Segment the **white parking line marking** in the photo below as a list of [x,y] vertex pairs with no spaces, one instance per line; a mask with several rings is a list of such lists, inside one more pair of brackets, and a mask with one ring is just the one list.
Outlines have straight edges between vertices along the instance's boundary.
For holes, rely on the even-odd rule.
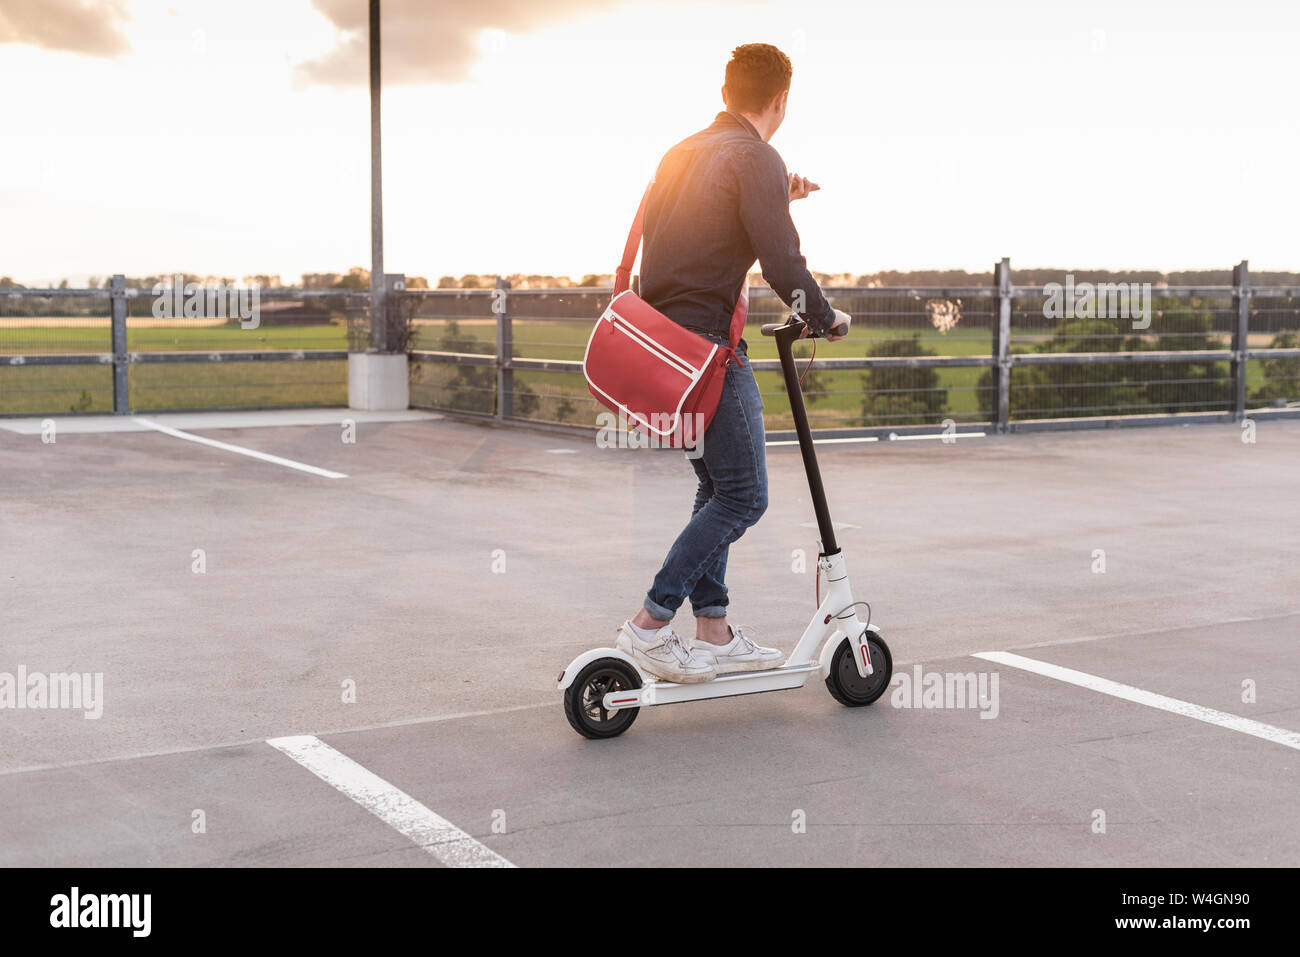
[[[873,442],[880,441],[876,436],[868,437],[837,438],[821,439],[814,439],[814,444],[838,444],[864,442]],[[799,444],[797,440],[770,440],[765,442],[765,446],[791,446]]]
[[[950,437],[954,440],[985,436],[985,432],[962,432],[949,435],[944,433],[934,434],[893,435],[882,438],[877,436],[830,438],[814,439],[814,445],[825,444],[840,444],[866,442],[919,440],[943,440]],[[765,443],[768,447],[777,446],[793,446],[798,444],[797,440],[770,440]]]
[[893,441],[924,440],[943,440],[950,437],[954,442],[958,439],[962,439],[974,437],[985,437],[985,432],[961,432],[963,433],[939,434],[933,434],[891,435],[888,440]]
[[133,421],[169,435],[224,450],[328,478],[348,478],[346,474],[324,469],[276,456],[189,433],[140,417],[132,416]]
[[413,798],[315,737],[306,735],[269,739],[267,743],[284,753],[366,809],[448,866],[455,867],[515,867],[511,863]]
[[[234,410],[226,412],[156,413],[154,418],[174,428],[195,431],[214,429],[280,428],[302,426],[337,426],[347,419],[366,424],[410,423],[442,420],[445,416],[422,410],[367,411],[338,407],[275,410]],[[58,435],[73,434],[97,434],[144,431],[148,428],[132,421],[129,417],[109,414],[9,418],[0,419],[0,429],[24,435],[38,435],[44,432],[46,419],[55,421]]]
[[1007,652],[995,652],[976,653],[974,657],[1017,668],[1109,695],[1250,735],[1295,749],[1300,750],[1300,733],[1151,692],[1096,676]]

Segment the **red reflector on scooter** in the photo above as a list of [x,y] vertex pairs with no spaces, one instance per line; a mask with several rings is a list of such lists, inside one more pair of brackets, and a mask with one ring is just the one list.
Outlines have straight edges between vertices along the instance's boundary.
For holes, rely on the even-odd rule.
[[557,679],[557,684],[563,681],[566,669],[561,671]]

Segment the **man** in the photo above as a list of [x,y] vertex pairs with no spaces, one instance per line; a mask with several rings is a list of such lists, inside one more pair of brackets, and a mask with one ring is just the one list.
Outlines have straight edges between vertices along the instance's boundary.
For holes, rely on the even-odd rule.
[[[850,317],[831,307],[807,268],[788,206],[819,187],[790,173],[769,141],[784,120],[792,72],[789,57],[768,43],[737,46],[726,68],[722,96],[726,108],[710,126],[673,147],[661,160],[645,208],[640,295],[671,320],[725,345],[731,316],[755,258],[766,280],[783,302],[802,315],[813,331],[833,342],[847,335]],[[690,458],[699,480],[692,518],[672,546],[638,613],[621,627],[618,642],[650,675],[676,682],[708,681],[718,674],[780,667],[785,661],[781,651],[758,645],[727,622],[728,595],[725,578],[729,546],[760,518],[768,505],[762,404],[743,338],[735,362],[728,367],[718,409],[704,437],[702,455]],[[671,619],[688,597],[696,620],[695,640],[688,644],[672,630]]]

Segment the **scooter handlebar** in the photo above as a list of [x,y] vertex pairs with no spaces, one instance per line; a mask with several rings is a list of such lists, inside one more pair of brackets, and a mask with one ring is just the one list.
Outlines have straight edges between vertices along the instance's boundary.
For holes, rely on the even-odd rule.
[[[796,316],[792,315],[785,322],[762,324],[761,329],[761,334],[768,337],[775,336],[778,331],[789,326],[806,326],[807,324]],[[831,327],[830,333],[837,335],[842,334],[843,324]],[[809,329],[806,338],[822,338],[817,333]]]

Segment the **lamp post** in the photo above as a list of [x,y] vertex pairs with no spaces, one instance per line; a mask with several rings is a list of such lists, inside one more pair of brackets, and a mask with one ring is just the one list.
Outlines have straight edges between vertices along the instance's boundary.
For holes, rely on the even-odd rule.
[[394,351],[404,344],[395,339],[389,318],[388,297],[390,291],[404,289],[404,275],[387,276],[384,272],[383,251],[381,121],[381,59],[380,0],[369,0],[369,66],[371,177],[371,243],[372,265],[370,275],[370,327],[369,348],[364,352],[350,353],[348,357],[349,406],[354,409],[387,411],[405,409],[409,406],[408,358],[405,351]]

